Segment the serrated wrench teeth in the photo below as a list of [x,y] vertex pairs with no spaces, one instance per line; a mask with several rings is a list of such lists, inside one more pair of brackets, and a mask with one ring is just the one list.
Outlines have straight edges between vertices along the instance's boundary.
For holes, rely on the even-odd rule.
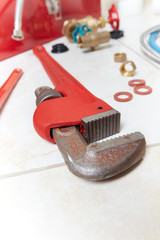
[[142,159],[145,152],[145,148],[146,144],[144,136],[140,132],[136,132],[131,134],[98,143],[98,142],[87,145],[87,144],[83,137],[75,126],[70,127],[53,129],[53,134],[58,147],[64,159],[69,170],[74,174],[82,178],[90,180],[103,180],[117,175],[123,172],[131,167],[135,164]]

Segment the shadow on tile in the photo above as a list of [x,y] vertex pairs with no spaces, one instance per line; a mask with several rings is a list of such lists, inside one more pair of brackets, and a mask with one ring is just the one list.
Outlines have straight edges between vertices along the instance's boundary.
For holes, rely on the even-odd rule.
[[83,52],[84,53],[88,53],[96,51],[100,51],[105,49],[113,47],[111,44],[107,44],[109,45],[103,45],[102,47],[102,45],[95,48],[95,50],[91,50],[90,48],[85,49]]

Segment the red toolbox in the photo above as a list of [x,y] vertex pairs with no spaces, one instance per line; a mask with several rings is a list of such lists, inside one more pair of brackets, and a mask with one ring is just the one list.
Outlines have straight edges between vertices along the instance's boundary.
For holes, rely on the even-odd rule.
[[[94,17],[100,17],[100,0],[61,0],[59,6],[60,12],[56,15],[51,15],[48,10],[47,3],[46,5],[47,0],[24,0],[22,16],[22,29],[24,36],[23,40],[16,41],[12,37],[14,27],[15,17],[16,0],[2,0],[0,6],[0,61],[30,49],[35,45],[41,44],[45,43],[62,36],[62,28],[64,20],[74,18],[79,18],[83,17],[87,15],[91,15]],[[50,0],[48,1],[54,1]]]

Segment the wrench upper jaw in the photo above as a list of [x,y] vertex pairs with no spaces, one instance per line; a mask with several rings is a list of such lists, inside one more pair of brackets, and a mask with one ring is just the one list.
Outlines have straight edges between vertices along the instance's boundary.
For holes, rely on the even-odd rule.
[[72,126],[67,128],[58,129],[53,129],[55,140],[65,160],[67,166],[72,173],[82,178],[90,180],[103,180],[117,175],[123,172],[131,167],[141,160],[145,152],[145,145],[146,145],[144,136],[139,132],[134,133],[121,137],[99,143],[93,143],[88,145],[82,136],[76,128],[77,127]]

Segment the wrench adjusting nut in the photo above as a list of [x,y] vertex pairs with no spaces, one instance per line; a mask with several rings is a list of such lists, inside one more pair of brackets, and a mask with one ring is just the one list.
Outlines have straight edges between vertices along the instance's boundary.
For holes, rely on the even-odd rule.
[[125,62],[126,60],[126,54],[124,53],[115,53],[114,56],[114,61],[117,62]]
[[[133,97],[133,95],[132,94],[128,92],[122,91],[123,92],[118,92],[114,95],[114,99],[117,101],[121,102],[125,102],[130,101]],[[121,98],[118,96],[123,96],[121,95],[125,96],[124,95],[128,97],[125,98]]]
[[46,86],[41,86],[43,87],[40,87],[35,90],[36,100],[36,106],[37,106],[44,101],[51,99],[59,98],[63,96],[57,91],[51,88]]
[[[128,77],[133,76],[136,69],[136,66],[133,61],[126,61],[121,65],[120,70],[122,75],[126,77]],[[132,69],[131,70],[127,70],[126,67],[128,65],[130,65]]]

